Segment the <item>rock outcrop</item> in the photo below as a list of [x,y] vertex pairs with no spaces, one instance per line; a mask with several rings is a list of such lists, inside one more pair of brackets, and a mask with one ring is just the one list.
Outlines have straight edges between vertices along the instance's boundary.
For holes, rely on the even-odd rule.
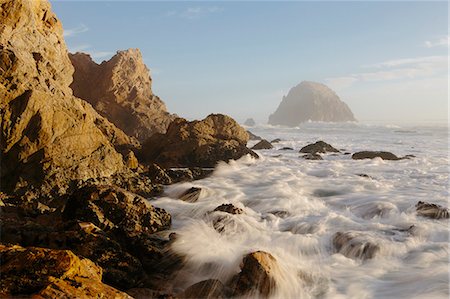
[[352,159],[357,160],[365,159],[369,159],[380,158],[384,160],[400,160],[401,158],[390,152],[380,151],[362,151],[360,152],[355,153],[352,155]]
[[336,93],[326,86],[322,84],[313,82],[304,81],[290,90],[287,96],[284,96],[278,108],[269,118],[269,124],[276,125],[281,125],[293,127],[310,120],[313,121],[336,122],[355,121],[353,114],[348,106],[340,100]]
[[245,126],[255,126],[256,124],[256,123],[253,118],[248,118],[244,123]]
[[133,144],[131,139],[101,116],[88,103],[73,96],[69,86],[72,81],[73,68],[70,62],[63,37],[61,24],[51,10],[50,5],[47,1],[17,0],[7,0],[0,3],[0,79],[1,139],[1,189],[5,192],[25,192],[35,188],[44,189],[49,192],[64,193],[70,180],[84,180],[94,177],[109,176],[124,169],[123,156],[117,151]]
[[336,250],[340,253],[349,258],[366,260],[374,258],[379,251],[380,250],[380,246],[372,241],[365,235],[361,233],[357,232],[337,232],[333,237],[333,244]]
[[316,142],[308,145],[304,147],[300,150],[300,153],[306,153],[315,154],[320,153],[335,152],[339,152],[339,150],[338,150],[329,144],[328,144],[323,141],[318,141]]
[[245,129],[244,129],[231,118],[225,115],[217,114],[212,114],[200,121],[188,121],[179,117],[170,124],[166,134],[155,134],[144,143],[140,152],[139,157],[141,161],[155,162],[166,168],[171,167],[214,167],[220,161],[228,161],[232,159],[237,159],[247,154],[257,157],[257,154],[246,147],[249,136]]
[[264,139],[262,140],[256,144],[250,149],[254,150],[271,149],[273,148],[273,145],[269,142],[266,140]]
[[419,201],[416,205],[416,210],[417,214],[423,217],[425,217],[433,219],[448,219],[450,214],[448,209],[442,206],[436,204]]
[[104,61],[100,64],[95,63],[88,54],[78,53],[68,55],[75,69],[73,82],[70,86],[73,91],[74,95],[87,101],[103,116],[113,123],[127,134],[136,138],[142,142],[155,133],[165,133],[168,126],[175,116],[168,113],[165,105],[161,99],[153,94],[151,87],[152,81],[149,70],[144,63],[139,49],[131,49],[119,52],[108,61]]

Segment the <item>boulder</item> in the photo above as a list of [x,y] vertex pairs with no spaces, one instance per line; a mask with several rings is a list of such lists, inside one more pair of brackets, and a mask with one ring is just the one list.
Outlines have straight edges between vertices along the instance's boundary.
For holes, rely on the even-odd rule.
[[281,125],[293,127],[298,126],[301,122],[314,121],[337,122],[355,121],[353,114],[348,106],[340,100],[336,93],[326,86],[319,83],[303,81],[298,85],[290,90],[287,96],[284,96],[278,108],[269,118],[269,124],[276,125]]
[[306,160],[323,160],[322,156],[319,154],[315,154],[309,153],[307,154],[306,154],[302,156],[301,157]]
[[263,139],[259,136],[258,136],[247,130],[247,132],[249,135],[249,140],[261,140]]
[[229,291],[225,285],[219,280],[215,279],[210,279],[201,281],[192,285],[185,290],[180,296],[182,298],[187,298],[196,299],[200,298],[205,299],[222,299],[229,298]]
[[195,202],[199,199],[202,189],[197,187],[191,187],[191,188],[183,192],[178,198],[183,201],[192,203]]
[[263,139],[251,148],[253,150],[272,149],[273,148],[272,144],[266,140]]
[[155,162],[165,168],[178,167],[214,167],[220,161],[228,161],[233,159],[237,159],[245,155],[249,154],[254,157],[257,157],[256,153],[247,148],[246,144],[249,138],[248,133],[231,118],[227,116],[219,114],[211,114],[203,120],[190,122],[181,118],[174,120],[169,127],[166,134],[156,133],[144,143],[140,152],[140,161],[149,162]]
[[0,245],[0,270],[2,274],[2,278],[0,284],[0,293],[1,297],[20,296],[44,298],[133,298],[103,283],[102,282],[102,269],[88,259],[80,258],[68,250],[61,250],[47,249],[35,247],[24,248],[19,246],[8,246]]
[[214,209],[214,211],[219,211],[235,215],[238,214],[242,214],[243,212],[243,210],[242,209],[237,207],[232,204],[223,204]]
[[276,282],[276,278],[279,272],[279,267],[275,258],[269,253],[262,251],[257,251],[247,254],[244,258],[241,265],[241,272],[234,277],[232,281],[231,286],[233,292],[233,296],[242,296],[244,297],[253,295],[264,298],[269,297],[274,291],[277,285]]
[[245,126],[255,126],[256,124],[253,118],[248,118],[244,123]]
[[88,54],[78,53],[68,55],[75,70],[71,87],[75,96],[85,100],[91,104],[99,114],[106,118],[127,134],[136,138],[142,142],[155,133],[165,133],[168,126],[175,116],[168,113],[165,105],[161,99],[153,94],[151,87],[152,83],[149,70],[144,63],[139,49],[129,49],[124,51],[120,51],[108,61],[104,61],[100,64],[95,63]]
[[66,193],[70,181],[101,177],[107,177],[126,168],[120,151],[125,148],[136,146],[137,142],[131,139],[101,116],[86,102],[73,96],[69,86],[72,81],[73,68],[68,57],[61,24],[52,11],[48,1],[8,0],[2,1],[0,13],[0,83],[1,133],[1,188],[4,192],[20,194],[33,192],[38,189],[49,196]]
[[300,153],[306,153],[315,154],[320,153],[335,152],[339,152],[339,150],[338,150],[329,144],[328,144],[323,141],[318,141],[316,142],[308,145],[304,147],[300,150]]
[[371,259],[376,256],[380,249],[379,245],[374,243],[367,238],[364,234],[355,232],[337,232],[333,237],[333,245],[337,252],[338,252],[349,258],[366,260]]
[[371,159],[379,157],[380,158],[384,160],[398,160],[402,159],[398,157],[394,154],[389,152],[381,151],[363,151],[355,153],[352,155],[352,159],[356,160],[365,159]]
[[416,211],[419,216],[425,217],[433,219],[448,219],[449,217],[449,210],[446,208],[442,206],[435,204],[419,201],[416,205]]

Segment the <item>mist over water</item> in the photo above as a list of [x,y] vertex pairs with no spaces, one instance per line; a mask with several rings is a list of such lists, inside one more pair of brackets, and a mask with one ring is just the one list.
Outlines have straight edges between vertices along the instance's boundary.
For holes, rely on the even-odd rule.
[[[265,126],[249,128],[253,133],[269,140],[280,138],[281,143],[274,143],[274,149],[257,151],[261,158],[257,160],[246,157],[239,160],[220,164],[211,177],[198,181],[167,186],[164,197],[151,202],[165,209],[173,215],[173,229],[178,235],[173,249],[186,257],[186,264],[176,279],[173,288],[178,291],[204,279],[216,278],[226,283],[237,273],[243,256],[251,251],[262,250],[269,252],[277,259],[281,269],[276,278],[278,287],[272,298],[449,298],[449,220],[426,219],[415,214],[415,205],[419,200],[448,206],[449,184],[448,151],[448,126],[389,126],[383,125],[306,123],[299,128],[284,128]],[[380,250],[374,258],[366,260],[348,258],[335,250],[332,243],[334,233],[351,231],[379,245]],[[299,158],[299,148],[321,139],[341,150],[340,154],[323,154],[324,161],[310,161]],[[341,154],[360,150],[385,150],[400,156],[411,154],[417,158],[397,161],[369,160],[352,160],[350,155]],[[188,203],[175,198],[191,186],[202,187],[202,192],[197,203]],[[244,214],[232,215],[221,212],[210,212],[223,203],[230,203],[244,210]],[[279,151],[283,147],[293,147],[293,151]],[[213,226],[219,220],[220,228]],[[364,173],[370,177],[358,176]]]

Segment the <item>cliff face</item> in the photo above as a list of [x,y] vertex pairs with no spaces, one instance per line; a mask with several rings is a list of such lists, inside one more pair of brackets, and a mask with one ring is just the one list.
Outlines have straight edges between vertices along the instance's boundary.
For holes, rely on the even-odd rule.
[[336,122],[355,121],[353,114],[349,107],[344,102],[343,103],[333,90],[322,84],[313,82],[304,81],[289,91],[288,95],[284,97],[277,110],[269,118],[269,124],[291,126],[296,126],[309,120],[313,121]]
[[71,86],[75,95],[91,103],[98,112],[112,122],[130,136],[135,137],[142,142],[155,133],[164,133],[170,123],[175,117],[167,112],[166,106],[158,97],[153,94],[151,87],[152,81],[148,69],[143,62],[139,49],[130,49],[125,51],[120,51],[108,61],[98,64],[93,61],[89,55],[81,53],[70,54],[71,61],[75,69],[74,80]]
[[108,176],[125,168],[122,156],[114,147],[125,147],[131,144],[132,140],[96,112],[91,105],[73,96],[71,88],[73,69],[62,34],[62,26],[52,11],[48,2],[39,0],[5,0],[0,2],[0,73],[1,145],[1,189],[7,192],[29,189],[33,186],[37,187],[44,182],[47,188],[57,191],[72,180]]

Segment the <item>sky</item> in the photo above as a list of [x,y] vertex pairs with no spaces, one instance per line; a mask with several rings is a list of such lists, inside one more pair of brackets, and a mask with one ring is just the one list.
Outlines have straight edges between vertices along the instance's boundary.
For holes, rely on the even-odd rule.
[[63,24],[65,39],[70,52],[87,52],[98,62],[110,59],[118,49],[140,48],[153,80],[153,90],[166,104],[169,111],[189,119],[200,119],[211,113],[225,113],[241,121],[251,117],[264,124],[291,88],[305,80],[321,82],[332,88],[351,109],[359,121],[396,121],[401,122],[448,121],[448,92],[449,8],[447,2],[368,2],[364,1],[344,2],[269,2],[249,1],[245,2],[197,1],[170,2],[138,1],[78,1],[52,0],[53,9]]

